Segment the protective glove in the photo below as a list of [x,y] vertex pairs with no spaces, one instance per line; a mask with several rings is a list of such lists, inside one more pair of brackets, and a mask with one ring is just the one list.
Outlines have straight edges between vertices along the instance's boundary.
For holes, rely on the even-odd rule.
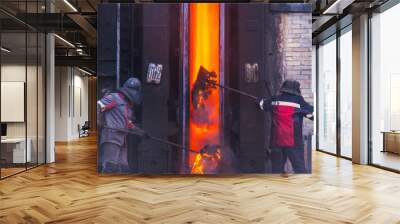
[[265,106],[266,99],[262,98],[259,100],[259,106],[261,110],[264,110],[264,106]]
[[129,120],[127,124],[127,128],[130,129],[136,129],[137,128],[135,124],[131,121]]
[[314,115],[312,114],[307,114],[305,117],[312,121],[314,120]]

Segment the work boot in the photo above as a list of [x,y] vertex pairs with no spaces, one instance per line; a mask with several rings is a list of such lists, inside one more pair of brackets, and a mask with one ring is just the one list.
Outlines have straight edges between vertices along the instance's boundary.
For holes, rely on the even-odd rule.
[[107,162],[103,170],[104,173],[116,173],[120,172],[120,165],[114,162]]
[[287,178],[291,176],[291,174],[287,172],[283,172],[282,174],[281,172],[281,177],[283,177]]

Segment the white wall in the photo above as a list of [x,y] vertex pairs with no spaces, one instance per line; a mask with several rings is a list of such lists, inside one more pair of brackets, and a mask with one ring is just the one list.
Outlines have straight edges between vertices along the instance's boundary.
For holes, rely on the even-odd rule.
[[[22,109],[24,114],[26,111],[27,120],[22,122],[7,122],[7,138],[25,138],[26,135],[30,142],[31,152],[33,162],[36,162],[36,158],[39,158],[39,163],[44,163],[44,152],[45,144],[44,133],[45,135],[44,127],[45,123],[43,110],[44,110],[44,92],[43,85],[44,87],[42,68],[41,66],[37,67],[36,66],[15,63],[3,64],[1,67],[1,82],[24,82],[26,85],[26,105]],[[1,110],[10,110],[10,108],[1,108]],[[7,97],[6,95],[1,97]]]
[[[1,81],[10,82],[14,81],[23,82],[27,83],[25,79],[26,73],[26,68],[29,74],[36,73],[36,67],[31,66],[25,67],[25,64],[21,65],[22,64],[6,64],[1,66]],[[7,122],[7,133],[8,137],[25,137],[25,122]],[[35,100],[36,100],[36,89],[28,88],[27,99],[27,104]],[[27,113],[28,122],[35,120],[36,122],[36,114]],[[30,85],[32,84],[36,85],[36,80],[33,84],[30,79]],[[3,110],[7,110],[7,108],[0,108]],[[28,128],[32,126],[34,125],[28,125]],[[36,107],[36,102],[35,105],[29,105]],[[32,90],[33,92],[28,91]],[[28,135],[29,138],[29,132]]]
[[55,70],[55,141],[68,141],[69,124],[68,126],[69,108],[69,89],[70,82],[69,69],[66,67],[56,67]]
[[[79,73],[79,75],[74,74],[74,84],[73,82],[74,88],[74,101],[73,116],[74,114],[72,121],[72,136],[77,137],[78,137],[79,133],[77,128],[78,124],[83,125],[85,121],[88,121],[88,77],[86,76],[82,76],[82,73]],[[76,69],[75,72],[77,71]]]
[[[1,68],[1,81],[12,81],[25,82],[26,68],[24,63],[24,65],[14,64],[10,64],[6,65],[2,65]],[[7,123],[7,137],[25,137],[25,123],[23,122],[14,122],[10,123]],[[6,110],[8,108],[1,108],[2,110]]]
[[[1,68],[1,80],[4,81],[16,81],[25,82],[26,68],[24,63],[24,65],[16,64],[9,64],[7,65],[2,65]],[[7,123],[7,137],[12,138],[25,138],[25,126],[26,128],[25,122],[10,122],[12,123]],[[1,110],[7,110],[7,108],[1,108]]]
[[78,129],[78,125],[83,125],[85,121],[88,121],[88,77],[77,69],[72,67],[56,67],[56,80],[55,87],[56,85],[55,98],[55,125],[56,129],[55,136],[55,141],[68,141],[76,139],[79,137]]

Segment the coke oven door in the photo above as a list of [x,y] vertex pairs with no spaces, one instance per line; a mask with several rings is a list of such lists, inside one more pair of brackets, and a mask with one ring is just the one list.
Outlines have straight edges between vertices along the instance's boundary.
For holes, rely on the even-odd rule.
[[[140,4],[141,12],[141,25],[140,32],[136,35],[140,35],[141,75],[141,79],[143,83],[143,102],[141,108],[140,118],[142,127],[145,130],[151,135],[175,142],[180,143],[181,139],[181,132],[179,128],[179,78],[179,5],[177,4]],[[151,140],[142,140],[138,147],[138,173],[145,173],[155,174],[166,173],[174,173],[178,172],[180,164],[178,160],[180,151],[176,148]]]
[[[275,51],[280,47],[277,44],[277,40],[279,28],[279,17],[269,12],[268,4],[228,4],[226,8],[227,10],[227,24],[226,45],[227,53],[225,82],[231,86],[253,95],[263,97],[270,98],[270,92],[266,87],[266,82],[270,83],[272,89],[276,89],[276,83],[279,83],[280,77],[278,57]],[[268,150],[270,131],[270,114],[260,110],[256,101],[247,97],[239,95],[235,93],[229,93],[224,96],[225,117],[225,142],[230,144],[236,155],[238,162],[238,172],[249,173],[260,173],[269,172],[270,168],[268,154]]]

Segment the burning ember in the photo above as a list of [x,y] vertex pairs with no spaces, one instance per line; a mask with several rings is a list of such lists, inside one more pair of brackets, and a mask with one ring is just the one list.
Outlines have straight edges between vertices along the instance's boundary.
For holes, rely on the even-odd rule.
[[[219,4],[213,3],[196,3],[190,5],[189,29],[190,47],[189,61],[190,69],[190,90],[191,94],[190,101],[189,146],[193,149],[198,149],[207,148],[206,145],[220,145],[220,93],[218,88],[209,89],[205,91],[199,89],[196,91],[196,82],[199,69],[203,67],[209,71],[214,71],[215,75],[214,79],[217,84],[220,80],[219,73],[219,15]],[[204,173],[217,167],[222,155],[221,151],[213,153],[205,152],[199,154],[191,153],[189,159],[189,167],[192,167],[192,173]],[[193,97],[193,92],[198,93]]]
[[219,163],[222,157],[222,154],[220,146],[208,146],[208,145],[199,152],[201,153],[197,155],[194,162],[191,173],[194,174],[201,174],[218,173]]
[[209,123],[209,113],[210,109],[206,107],[206,102],[211,94],[213,93],[213,89],[216,89],[216,80],[217,76],[215,72],[209,72],[201,65],[198,73],[196,81],[194,82],[191,94],[192,105],[196,112],[191,115],[197,115],[191,117],[195,123],[201,123],[205,124]]
[[204,108],[205,106],[205,102],[211,94],[213,89],[216,89],[216,80],[217,76],[215,72],[209,72],[202,66],[201,65],[199,71],[197,75],[197,79],[193,85],[192,91],[191,93],[192,97],[192,101],[193,107],[197,110],[200,108]]

